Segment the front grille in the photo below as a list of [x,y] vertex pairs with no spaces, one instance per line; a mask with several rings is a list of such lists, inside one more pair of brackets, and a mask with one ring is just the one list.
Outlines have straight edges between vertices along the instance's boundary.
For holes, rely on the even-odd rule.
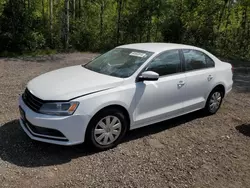
[[22,96],[24,103],[31,109],[36,112],[38,112],[41,107],[45,102],[42,100],[33,95],[26,87],[25,91]]

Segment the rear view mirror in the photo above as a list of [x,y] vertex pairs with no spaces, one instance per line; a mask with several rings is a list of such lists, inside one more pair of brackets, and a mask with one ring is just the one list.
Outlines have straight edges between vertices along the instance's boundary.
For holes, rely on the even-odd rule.
[[139,77],[139,81],[155,81],[159,79],[159,74],[155,72],[151,71],[145,71],[144,73],[143,71]]

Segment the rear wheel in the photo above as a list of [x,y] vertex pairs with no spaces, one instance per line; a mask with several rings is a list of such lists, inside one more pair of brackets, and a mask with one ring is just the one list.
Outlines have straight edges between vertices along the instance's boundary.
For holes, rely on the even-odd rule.
[[96,149],[100,150],[104,150],[112,148],[116,146],[121,140],[125,134],[127,130],[127,127],[128,123],[123,113],[117,109],[113,108],[111,108],[103,110],[93,117],[88,127],[87,134],[86,133],[87,142],[90,146],[95,148]]
[[223,93],[220,89],[216,89],[212,91],[209,96],[207,100],[206,106],[204,110],[205,110],[205,112],[209,115],[215,114],[219,109],[221,105],[223,97]]

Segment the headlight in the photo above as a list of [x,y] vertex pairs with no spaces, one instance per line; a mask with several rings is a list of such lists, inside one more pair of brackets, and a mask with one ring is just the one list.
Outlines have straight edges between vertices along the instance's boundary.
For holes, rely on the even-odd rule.
[[55,103],[47,103],[43,104],[39,111],[44,114],[56,115],[61,116],[65,116],[72,115],[75,111],[77,108],[79,104],[79,102],[57,102]]

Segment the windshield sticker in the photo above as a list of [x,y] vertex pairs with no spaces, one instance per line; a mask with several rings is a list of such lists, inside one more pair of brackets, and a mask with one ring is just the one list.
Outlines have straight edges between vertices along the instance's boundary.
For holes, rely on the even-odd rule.
[[141,57],[146,57],[148,56],[144,53],[136,52],[132,52],[128,55],[132,56]]

